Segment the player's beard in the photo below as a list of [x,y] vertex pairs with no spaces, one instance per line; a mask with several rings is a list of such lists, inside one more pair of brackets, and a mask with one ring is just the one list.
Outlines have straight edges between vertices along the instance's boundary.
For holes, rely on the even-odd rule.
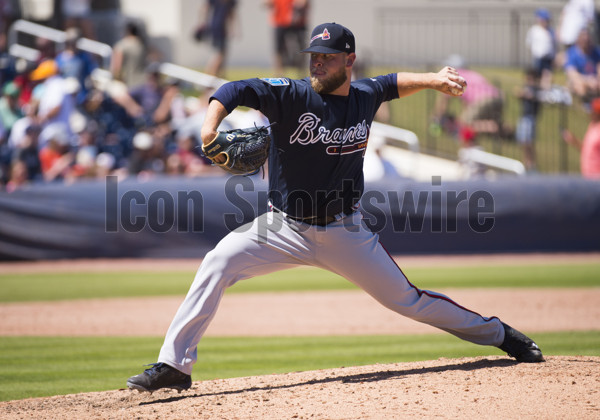
[[334,91],[345,83],[347,79],[346,69],[342,67],[339,71],[333,74],[327,79],[319,79],[315,77],[311,76],[311,85],[315,92],[319,94],[327,94]]

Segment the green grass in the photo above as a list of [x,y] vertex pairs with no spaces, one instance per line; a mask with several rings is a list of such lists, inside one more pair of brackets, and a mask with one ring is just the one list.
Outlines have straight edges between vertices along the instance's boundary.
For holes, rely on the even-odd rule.
[[[199,349],[199,362],[194,369],[193,380],[200,380],[268,374],[380,363],[390,363],[449,358],[501,355],[501,351],[493,347],[473,345],[446,334],[399,336],[305,337],[253,338],[204,338]],[[1,337],[0,342],[0,400],[7,400],[124,388],[126,379],[142,371],[143,365],[155,361],[163,338],[112,338]],[[600,356],[600,332],[580,332],[538,333],[533,336],[547,355],[577,355]]]
[[[201,380],[369,364],[502,354],[498,349],[473,345],[444,334],[435,335],[395,336],[248,338],[204,338],[199,350],[199,362],[194,374],[194,380]],[[123,388],[127,377],[141,372],[143,364],[155,361],[163,338],[118,338],[0,337],[0,400],[4,400]],[[5,302],[129,296],[153,296],[186,293],[195,273],[174,271],[170,272],[119,272],[8,274],[0,275],[1,301]],[[423,288],[434,289],[457,287],[600,287],[600,263],[582,264],[544,266],[540,265],[468,267],[414,267],[404,270],[412,282]],[[267,291],[323,290],[348,289],[354,287],[347,281],[326,271],[312,268],[296,268],[242,282],[229,289],[228,293]],[[547,355],[600,355],[600,332],[535,333],[536,339]]]
[[[0,302],[43,301],[96,298],[174,295],[184,295],[195,277],[193,272],[172,271],[174,272],[118,272],[10,274],[0,275],[0,286],[3,292],[0,296]],[[420,288],[429,289],[451,288],[534,287],[600,287],[600,263],[584,263],[586,264],[498,266],[410,268],[403,270],[409,279]],[[227,291],[231,293],[270,291],[297,291],[354,289],[353,285],[340,277],[324,270],[313,268],[294,268],[240,282]]]

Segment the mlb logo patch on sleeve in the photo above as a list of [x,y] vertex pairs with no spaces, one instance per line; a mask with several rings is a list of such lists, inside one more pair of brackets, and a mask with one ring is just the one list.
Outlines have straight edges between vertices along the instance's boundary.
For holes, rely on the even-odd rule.
[[290,84],[289,80],[285,78],[262,78],[261,80],[266,81],[264,82],[268,83],[273,86],[286,86]]

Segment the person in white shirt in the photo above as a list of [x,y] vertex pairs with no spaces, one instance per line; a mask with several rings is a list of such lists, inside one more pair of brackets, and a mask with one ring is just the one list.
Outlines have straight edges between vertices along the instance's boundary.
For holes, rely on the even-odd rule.
[[[75,108],[75,99],[69,90],[64,78],[59,74],[57,63],[53,60],[45,60],[29,75],[32,81],[43,83],[39,99],[37,114],[39,121],[43,128],[40,138],[40,148],[44,146],[46,138],[43,131],[47,127],[58,123],[65,127],[67,137],[70,139],[73,133],[70,128],[70,117]],[[34,88],[34,95],[37,93]]]
[[556,53],[556,41],[554,32],[551,26],[551,13],[546,9],[538,9],[535,14],[537,19],[536,23],[529,28],[526,37],[526,44],[531,53],[532,61],[532,66],[541,76],[541,87],[548,90],[551,86],[552,80],[552,75]]
[[582,29],[583,29],[592,23],[595,17],[595,9],[594,0],[569,0],[562,9],[558,33],[558,39],[563,48],[566,49],[575,43]]

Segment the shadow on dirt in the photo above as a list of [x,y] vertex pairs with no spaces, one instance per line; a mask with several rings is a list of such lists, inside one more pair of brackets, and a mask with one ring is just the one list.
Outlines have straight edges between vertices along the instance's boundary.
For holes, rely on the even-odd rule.
[[441,366],[429,367],[424,367],[419,369],[395,370],[389,370],[359,374],[334,376],[318,379],[294,383],[270,386],[255,387],[211,393],[186,394],[152,401],[140,402],[140,406],[157,404],[170,403],[185,399],[212,396],[221,396],[245,393],[250,392],[275,390],[282,389],[289,389],[297,387],[335,382],[348,383],[375,382],[406,377],[413,375],[420,375],[432,373],[456,371],[472,371],[481,369],[500,368],[513,366],[519,362],[511,359],[479,359],[470,362],[450,364]]

